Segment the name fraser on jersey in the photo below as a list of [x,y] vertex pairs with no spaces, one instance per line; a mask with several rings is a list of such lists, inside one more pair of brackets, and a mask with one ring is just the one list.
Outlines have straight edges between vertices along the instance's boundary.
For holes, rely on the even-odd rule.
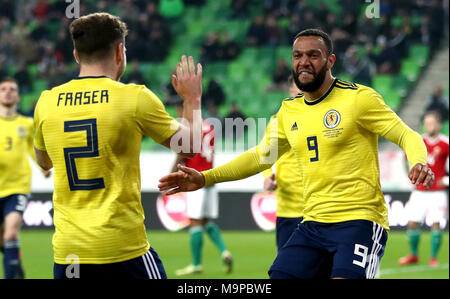
[[208,296],[212,293],[229,294],[271,294],[271,283],[252,283],[254,284],[246,283],[220,283],[220,285],[188,285],[188,283],[183,283],[185,284],[177,286],[177,294],[203,294],[204,296]]
[[63,105],[65,106],[69,106],[86,105],[90,104],[109,103],[109,95],[108,90],[93,90],[95,91],[78,92],[74,92],[60,93],[58,96],[57,106]]

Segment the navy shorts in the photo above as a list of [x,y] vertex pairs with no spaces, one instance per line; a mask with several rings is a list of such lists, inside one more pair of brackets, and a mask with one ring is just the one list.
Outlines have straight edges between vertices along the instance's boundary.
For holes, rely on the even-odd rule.
[[4,219],[9,213],[14,212],[20,212],[22,215],[26,207],[29,197],[28,195],[22,194],[14,194],[6,197],[0,198],[0,225],[4,220]]
[[310,221],[300,223],[288,241],[280,250],[269,272],[270,278],[291,278],[306,279],[315,278],[320,271],[321,265],[332,255],[332,261],[330,268],[331,278],[337,277],[355,279],[374,278],[380,261],[383,255],[387,239],[387,233],[380,225],[374,222],[363,220],[355,220],[338,223],[321,223]]
[[277,249],[279,250],[288,240],[298,225],[303,219],[303,217],[290,218],[284,217],[277,217],[276,222],[276,241]]
[[168,279],[163,265],[157,253],[151,248],[145,255],[129,260],[117,263],[101,264],[77,264],[75,259],[73,264],[54,264],[54,279],[119,279]]

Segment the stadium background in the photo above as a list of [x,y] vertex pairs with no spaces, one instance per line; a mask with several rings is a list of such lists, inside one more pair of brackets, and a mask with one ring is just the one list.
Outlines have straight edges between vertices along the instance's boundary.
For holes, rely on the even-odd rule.
[[[287,77],[290,72],[292,39],[301,29],[319,27],[330,33],[335,43],[337,60],[333,73],[339,78],[371,86],[383,95],[385,100],[412,128],[422,132],[420,118],[427,109],[440,109],[445,119],[442,133],[448,136],[448,1],[392,1],[384,0],[367,3],[363,0],[280,0],[220,0],[98,1],[80,0],[80,15],[96,11],[107,11],[120,16],[127,22],[130,32],[127,42],[128,65],[122,81],[146,85],[162,99],[171,115],[175,116],[175,109],[171,103],[177,99],[170,85],[170,75],[182,54],[192,55],[204,65],[204,118],[260,118],[267,120],[278,108],[282,99],[287,97]],[[67,2],[60,0],[0,0],[0,76],[14,76],[20,83],[22,99],[20,105],[21,113],[32,116],[35,104],[42,90],[61,84],[77,75],[77,66],[72,59],[72,46],[67,28],[71,20],[66,17]],[[218,185],[221,200],[219,223],[238,263],[247,259],[248,265],[261,265],[233,274],[232,278],[266,278],[265,272],[275,255],[274,233],[263,232],[254,217],[250,202],[253,195],[262,190],[262,176],[258,175],[242,181]],[[182,266],[189,261],[187,235],[184,231],[168,232],[157,211],[157,179],[168,173],[175,156],[148,138],[143,138],[141,159],[143,202],[151,242],[162,253],[170,278],[172,269]],[[44,179],[33,164],[32,198],[24,215],[24,231],[22,235],[25,268],[32,277],[51,277],[51,203],[52,181]],[[403,211],[410,190],[403,164],[403,155],[396,146],[380,139],[380,157],[382,185],[390,208],[390,222],[394,230],[403,229],[406,223]],[[242,136],[222,135],[222,146],[216,149],[216,165],[223,164],[250,146],[250,138],[261,135],[262,125],[248,128]],[[395,271],[395,260],[404,253],[407,243],[405,234],[401,231],[392,233],[392,245],[388,247],[382,266],[393,273],[386,278],[404,277],[403,270]],[[436,277],[448,277],[448,232],[444,239],[440,272]],[[254,241],[254,249],[261,251],[261,257],[255,257],[240,244],[243,238]],[[217,264],[217,254],[207,244],[205,263]],[[221,273],[211,274],[206,267],[202,278],[221,278]],[[421,269],[416,277],[435,277],[431,271]],[[273,212],[273,205],[269,204],[258,212]],[[425,236],[422,242],[424,256],[428,244]],[[448,231],[448,224],[443,220],[442,225]],[[379,15],[374,7],[378,3]]]

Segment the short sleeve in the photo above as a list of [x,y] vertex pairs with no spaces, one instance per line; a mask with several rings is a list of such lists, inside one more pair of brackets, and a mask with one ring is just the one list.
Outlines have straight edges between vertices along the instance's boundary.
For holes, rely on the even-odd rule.
[[356,117],[355,121],[361,126],[367,130],[377,134],[377,135],[384,136],[401,120],[398,116],[384,101],[381,95],[372,89],[362,87],[357,96],[356,103]]
[[161,143],[168,139],[179,129],[180,125],[177,121],[170,116],[165,109],[164,105],[156,95],[147,88],[144,87],[139,93],[136,108],[136,120],[138,127],[142,134],[147,136],[159,143]]

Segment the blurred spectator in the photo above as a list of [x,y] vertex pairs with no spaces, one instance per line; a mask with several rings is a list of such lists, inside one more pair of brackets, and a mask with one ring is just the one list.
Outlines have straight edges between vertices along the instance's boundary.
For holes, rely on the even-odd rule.
[[369,53],[368,53],[377,66],[377,73],[382,74],[391,74],[395,73],[398,69],[400,61],[400,57],[397,50],[394,48],[389,46],[385,37],[380,35],[377,39],[377,45],[379,48],[379,53],[374,53],[374,49],[369,47]]
[[69,36],[68,32],[65,28],[61,28],[58,32],[57,35],[57,39],[55,43],[55,47],[57,51],[61,53],[64,62],[69,63],[67,62],[72,62],[74,58],[73,55],[73,44]]
[[[225,117],[225,123],[227,123],[226,119],[232,120],[233,122],[237,120],[238,119],[242,119],[240,120],[245,121],[247,117],[240,109],[240,108],[237,103],[238,102],[233,102],[230,107],[230,111]],[[225,124],[225,137],[229,139],[239,139],[244,136],[243,135],[246,130],[247,130],[247,126],[246,125],[244,131],[238,130],[236,130],[236,126],[233,126],[233,129],[227,128]]]
[[75,73],[69,71],[66,64],[62,63],[59,63],[61,64],[51,66],[48,71],[48,76],[45,78],[48,79],[48,87],[51,88],[58,86],[72,79],[78,75],[79,74],[73,74]]
[[58,64],[62,62],[62,54],[58,51],[55,48],[54,44],[52,43],[47,43],[44,48],[44,52],[40,59],[38,63],[39,75],[40,76],[44,78],[48,76],[49,75],[52,68],[57,68]]
[[219,58],[221,47],[219,41],[219,37],[217,33],[216,32],[212,32],[206,36],[205,40],[201,47],[201,59],[205,64],[209,62],[217,61]]
[[376,67],[370,60],[366,54],[361,57],[358,56],[358,50],[356,45],[351,45],[347,50],[343,58],[343,63],[344,69],[346,74],[351,75],[354,81],[360,84],[370,86],[372,81],[372,77],[376,71]]
[[246,0],[232,0],[231,4],[232,14],[231,16],[232,18],[243,19],[247,18],[249,15],[249,9],[250,1]]
[[47,17],[47,13],[50,6],[50,4],[48,0],[38,0],[35,6],[34,7],[32,12],[35,18],[39,20],[43,20]]
[[139,63],[137,60],[133,60],[131,63],[131,68],[130,73],[126,76],[125,81],[127,83],[141,84],[145,84],[145,80],[143,75],[139,68]]
[[159,62],[163,61],[169,52],[171,42],[170,33],[168,29],[162,21],[153,21],[151,24],[151,29],[147,37],[147,60],[154,62]]
[[221,105],[226,101],[226,97],[222,87],[221,86],[218,82],[213,79],[211,79],[208,84],[207,89],[204,95],[204,102],[207,107],[209,105],[208,104],[212,103],[216,106],[220,106]]
[[282,37],[281,36],[281,29],[279,24],[278,19],[271,15],[267,19],[265,24],[266,40],[266,44],[270,46],[278,46],[280,43]]
[[295,37],[300,31],[299,29],[301,25],[301,22],[299,14],[292,14],[290,18],[290,21],[288,26],[286,29],[287,43],[291,46],[293,42]]
[[148,55],[149,57],[149,54],[147,50],[147,45],[146,41],[139,37],[137,31],[130,31],[129,35],[127,38],[127,56],[131,59],[136,59],[142,61],[147,61],[149,60]]
[[205,4],[206,0],[184,0],[184,2],[186,5],[190,5],[201,6]]
[[[224,130],[224,118],[220,115],[219,115],[217,111],[217,106],[213,103],[211,102],[207,104],[207,110],[204,117],[205,120],[212,119],[218,120],[220,122],[221,136],[223,136]],[[208,122],[212,125],[215,125],[214,121],[210,121]],[[219,128],[218,127],[214,127],[215,131],[218,132]]]
[[239,54],[240,52],[240,47],[237,42],[231,39],[229,33],[225,32],[221,34],[220,39],[220,44],[219,57],[217,57],[221,60],[225,60],[227,61],[235,59]]
[[[172,84],[172,80],[171,77],[168,81],[162,88],[165,95],[165,104],[168,105],[176,105],[177,102],[183,101],[177,93]],[[176,69],[175,69],[171,71],[171,75],[177,74],[176,73]]]
[[30,36],[33,41],[38,42],[42,40],[49,39],[50,35],[49,31],[48,30],[45,25],[45,20],[43,19],[38,19],[37,22],[37,24],[34,30],[33,29],[30,35]]
[[273,87],[272,85],[270,89],[277,90],[285,90],[287,89],[287,85],[288,79],[292,72],[285,59],[279,59],[276,67],[272,77]]
[[161,15],[166,18],[174,18],[178,17],[183,14],[184,9],[184,5],[183,0],[160,0],[159,4],[159,8],[158,8]]
[[7,0],[0,0],[0,8],[1,6],[0,13],[0,19],[4,17],[9,19],[11,21],[15,21],[15,9],[14,5],[11,1]]
[[123,0],[119,2],[120,10],[120,18],[127,23],[133,22],[134,20],[138,19],[139,15],[139,11],[137,6],[133,3],[133,0]]
[[15,72],[14,77],[18,82],[20,87],[21,93],[27,93],[31,91],[32,89],[32,84],[31,77],[26,67],[24,62],[20,62],[17,66],[16,73]]
[[442,120],[448,120],[449,118],[449,99],[444,96],[442,86],[437,86],[434,91],[427,103],[425,107],[425,112],[432,111],[437,111],[441,114]]
[[263,16],[257,16],[252,22],[247,32],[246,38],[246,42],[248,46],[261,46],[265,44],[267,40],[267,34]]
[[0,56],[0,80],[6,77],[8,77],[8,73],[6,69],[4,67],[4,60],[5,60],[1,54]]

